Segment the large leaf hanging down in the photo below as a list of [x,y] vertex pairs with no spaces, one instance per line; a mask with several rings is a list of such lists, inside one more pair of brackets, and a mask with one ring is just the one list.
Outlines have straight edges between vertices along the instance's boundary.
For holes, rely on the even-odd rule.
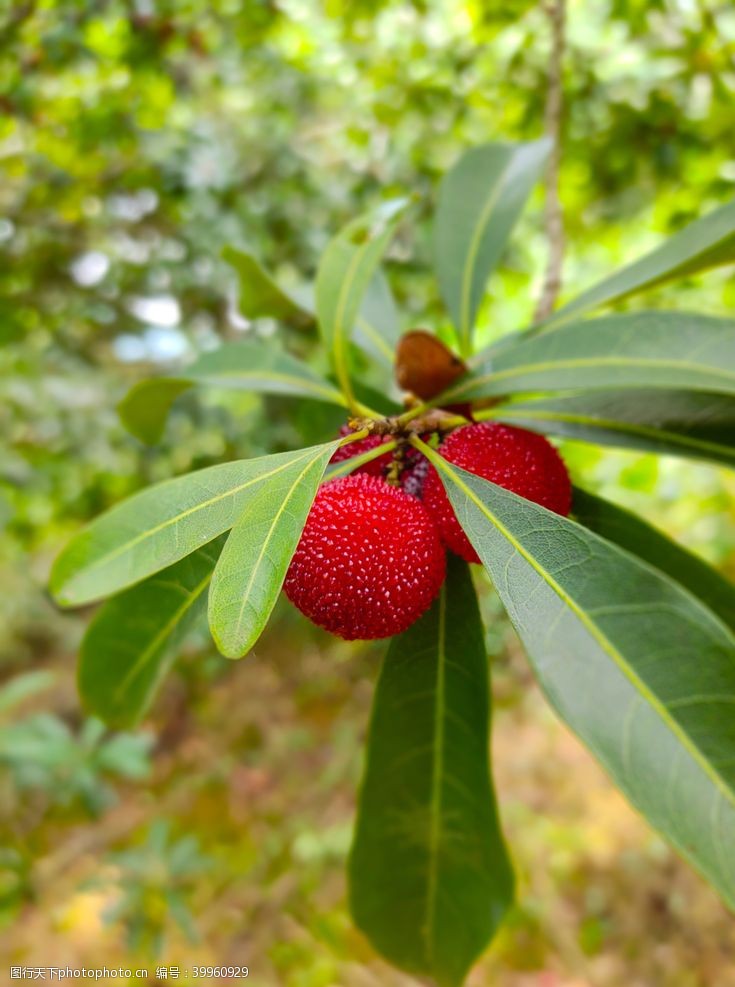
[[315,324],[315,318],[313,312],[295,297],[280,286],[262,266],[253,254],[245,250],[226,245],[222,252],[223,259],[233,267],[238,274],[240,289],[239,305],[243,314],[248,318],[270,317],[299,328],[307,328]]
[[492,418],[548,434],[600,444],[705,460],[735,467],[735,397],[701,392],[632,389],[616,391],[595,391],[503,404],[492,410]]
[[442,987],[461,984],[469,967],[491,939],[513,897],[513,876],[500,830],[488,765],[489,693],[483,631],[474,589],[466,563],[452,556],[441,596],[426,615],[390,644],[376,691],[368,744],[367,763],[349,869],[351,909],[356,922],[383,956],[411,973],[428,976]]
[[618,301],[666,282],[730,263],[735,262],[735,203],[730,203],[695,221],[651,252],[593,286],[561,308],[539,327],[541,331],[557,327],[595,308]]
[[349,380],[348,361],[349,343],[368,288],[383,254],[408,203],[406,199],[389,200],[370,212],[354,220],[331,240],[323,254],[318,268],[316,286],[316,307],[321,332],[343,392],[350,398],[352,393]]
[[252,648],[266,624],[282,586],[288,566],[295,551],[309,511],[328,462],[339,442],[311,450],[311,457],[294,461],[267,485],[261,486],[247,502],[244,510],[231,531],[214,573],[209,595],[209,621],[211,632],[221,653],[230,658],[239,658]]
[[447,463],[429,449],[427,454],[438,467],[457,516],[488,571],[533,664],[540,683],[558,712],[596,755],[634,805],[702,871],[731,907],[735,902],[735,636],[708,608],[671,579],[585,528]]
[[136,583],[169,566],[232,527],[260,486],[272,483],[284,471],[297,462],[307,463],[318,449],[334,449],[335,444],[218,465],[157,484],[129,498],[100,516],[78,534],[56,559],[51,576],[51,591],[61,605],[78,605],[100,599]]
[[137,724],[145,714],[170,667],[182,642],[194,627],[205,620],[207,592],[218,555],[225,540],[222,536],[170,567],[129,589],[103,604],[88,627],[81,646],[78,670],[79,691],[86,708],[112,727],[127,727]]
[[683,312],[655,312],[651,311],[610,316],[561,328],[556,332],[519,340],[517,344],[491,356],[446,393],[445,400],[454,402],[505,394],[526,392],[637,387],[699,390],[735,394],[735,321]]
[[699,599],[735,631],[735,586],[700,558],[677,544],[637,516],[622,508],[579,488],[574,488],[573,517],[583,525],[668,575]]
[[434,233],[434,250],[435,266],[442,294],[458,334],[461,352],[467,356],[471,351],[471,339],[477,313],[485,292],[487,280],[503,254],[510,234],[534,185],[540,176],[551,146],[547,138],[528,143],[492,143],[468,151],[445,176],[440,186]]
[[156,378],[144,381],[134,386],[119,406],[119,413],[127,428],[142,441],[152,443],[159,441],[172,405],[181,393],[196,385],[214,388],[293,396],[344,406],[344,398],[336,388],[317,374],[305,363],[285,352],[251,340],[230,343],[202,356],[175,378]]

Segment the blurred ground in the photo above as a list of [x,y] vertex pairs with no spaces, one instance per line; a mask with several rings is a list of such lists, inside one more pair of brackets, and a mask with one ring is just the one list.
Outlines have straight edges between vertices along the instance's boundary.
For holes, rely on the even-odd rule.
[[[96,817],[83,816],[78,807],[53,807],[54,792],[21,799],[9,824],[19,846],[34,850],[26,877],[28,898],[6,914],[0,952],[7,964],[81,966],[156,966],[150,951],[160,946],[158,964],[249,965],[251,983],[268,987],[396,987],[415,982],[384,965],[352,926],[346,913],[344,868],[360,768],[360,749],[381,649],[357,650],[312,632],[305,643],[302,620],[284,606],[281,618],[249,661],[220,665],[215,676],[202,655],[191,655],[156,711],[150,777],[140,784],[116,783],[116,802]],[[470,977],[469,984],[514,987],[726,987],[735,984],[735,947],[732,919],[703,881],[673,854],[629,808],[574,738],[556,721],[537,690],[511,635],[499,630],[507,646],[494,664],[495,716],[494,753],[502,816],[519,876],[519,902],[498,942]],[[53,697],[53,706],[73,719],[78,715],[68,654]],[[155,831],[163,819],[171,829],[166,839]]]

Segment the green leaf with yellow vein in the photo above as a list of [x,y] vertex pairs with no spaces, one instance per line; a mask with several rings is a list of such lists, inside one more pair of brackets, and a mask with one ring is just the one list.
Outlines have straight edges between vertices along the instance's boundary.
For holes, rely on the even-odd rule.
[[575,393],[499,405],[485,416],[547,434],[594,443],[704,460],[735,467],[735,396],[697,391],[623,389]]
[[269,317],[298,328],[307,328],[315,324],[315,318],[312,312],[294,296],[281,287],[262,266],[255,256],[246,250],[227,245],[222,252],[223,259],[234,268],[238,275],[240,288],[239,297],[239,306],[244,316],[249,319]]
[[240,341],[226,344],[215,350],[200,357],[175,378],[157,378],[143,381],[133,387],[120,404],[118,410],[125,425],[136,437],[150,444],[160,441],[167,417],[175,400],[185,391],[195,386],[231,390],[239,390],[304,398],[344,406],[345,401],[338,389],[322,378],[306,364],[289,354],[270,345],[248,341]]
[[621,388],[662,388],[735,394],[735,321],[692,313],[649,311],[610,316],[563,327],[552,333],[531,337],[520,337],[516,344],[486,357],[444,395],[444,400],[455,402],[513,393]]
[[558,310],[536,330],[543,332],[556,328],[595,308],[624,299],[672,280],[686,277],[735,261],[735,202],[723,206],[690,224],[652,251],[588,289]]
[[[306,286],[296,295],[285,290],[268,274],[253,255],[247,251],[228,246],[223,251],[223,257],[238,272],[240,280],[240,307],[245,316],[251,318],[267,316],[298,328],[309,328],[316,325],[315,306],[311,286]],[[400,333],[397,309],[388,284],[380,268],[376,269],[368,285],[360,310],[354,332],[355,343],[380,364],[391,369],[394,361],[394,348]]]
[[63,605],[74,606],[100,599],[117,592],[171,565],[232,527],[261,487],[276,482],[280,474],[299,461],[305,463],[320,446],[298,451],[227,463],[200,470],[147,488],[104,513],[75,536],[58,557],[52,569],[50,585],[56,600]]
[[354,333],[354,341],[364,352],[392,374],[395,360],[395,350],[400,334],[400,322],[394,298],[382,270],[378,267],[369,283],[358,315]]
[[582,526],[449,464],[431,450],[424,450],[438,469],[458,518],[490,576],[528,653],[541,686],[561,716],[590,748],[634,806],[700,870],[731,907],[735,907],[735,635],[703,603],[666,575]]
[[428,976],[441,987],[461,985],[470,966],[490,941],[512,901],[514,878],[500,829],[488,762],[489,690],[484,635],[476,596],[467,564],[451,555],[446,580],[439,599],[421,619],[390,644],[376,690],[368,742],[367,760],[349,869],[351,911],[357,924],[383,956],[412,974]]
[[288,566],[295,551],[309,511],[328,462],[340,442],[336,442],[311,450],[311,456],[294,461],[266,486],[262,486],[247,503],[231,532],[215,569],[209,593],[209,626],[218,648],[226,657],[239,658],[253,647],[269,618],[283,583]]
[[352,389],[349,378],[349,345],[370,284],[400,219],[409,203],[407,199],[394,199],[383,203],[375,209],[354,220],[331,240],[323,254],[318,268],[316,284],[316,307],[320,329],[342,391],[348,398],[352,398]]
[[434,264],[443,297],[457,331],[462,354],[469,355],[476,316],[485,292],[488,277],[501,259],[511,232],[533,187],[541,176],[551,145],[547,138],[528,143],[492,143],[467,151],[444,177],[440,186],[434,233]]
[[88,627],[81,645],[78,669],[78,687],[84,706],[112,727],[127,727],[137,724],[146,713],[171,666],[183,641],[196,626],[205,622],[207,593],[216,561],[224,541],[223,535],[170,567],[116,596],[102,605]]
[[712,610],[731,630],[735,631],[735,585],[700,558],[679,545],[635,514],[575,486],[573,502],[573,517],[586,527],[658,569],[680,584]]

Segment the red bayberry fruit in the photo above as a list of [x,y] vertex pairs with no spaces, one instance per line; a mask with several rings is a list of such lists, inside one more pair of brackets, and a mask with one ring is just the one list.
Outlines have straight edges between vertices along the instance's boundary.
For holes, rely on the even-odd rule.
[[[342,462],[363,454],[376,448],[389,440],[389,436],[382,436],[374,435],[361,439],[338,448],[329,462],[336,463]],[[354,472],[367,474],[380,477],[384,475],[385,470],[391,465],[392,454],[388,452],[357,468]],[[339,434],[344,437],[353,433],[350,427],[345,424],[340,429]]]
[[363,474],[352,474],[326,483],[319,491],[311,509],[298,546],[287,573],[284,589],[291,602],[316,624],[347,640],[384,638],[401,633],[426,611],[437,595],[445,576],[446,558],[436,526],[419,501],[381,479]]
[[[571,483],[564,463],[557,451],[543,436],[523,429],[495,423],[480,423],[459,428],[448,436],[438,451],[448,461],[564,516],[571,510]],[[432,466],[425,481],[423,500],[427,509],[433,516],[446,546],[469,562],[479,563],[480,559],[459,524],[436,470]]]

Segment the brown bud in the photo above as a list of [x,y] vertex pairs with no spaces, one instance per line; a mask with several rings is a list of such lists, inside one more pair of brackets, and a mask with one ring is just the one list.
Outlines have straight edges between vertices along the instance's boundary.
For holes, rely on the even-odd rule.
[[445,390],[468,370],[465,363],[434,335],[424,330],[416,329],[408,332],[401,338],[397,346],[395,370],[397,383],[402,389],[413,393],[423,400],[431,400]]

